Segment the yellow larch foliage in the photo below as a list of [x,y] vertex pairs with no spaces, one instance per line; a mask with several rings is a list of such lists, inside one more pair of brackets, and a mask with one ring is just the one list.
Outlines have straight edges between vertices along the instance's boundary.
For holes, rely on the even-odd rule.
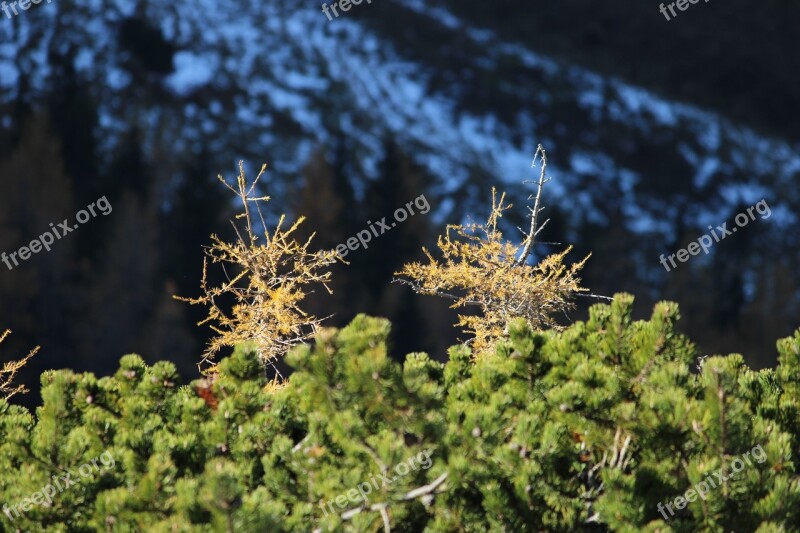
[[[270,364],[282,356],[292,347],[313,337],[322,320],[303,311],[299,305],[315,285],[320,285],[330,292],[328,285],[331,273],[326,268],[339,259],[334,251],[308,252],[313,235],[301,244],[293,236],[305,217],[300,218],[288,228],[284,230],[285,216],[281,216],[274,230],[270,232],[266,227],[259,203],[268,201],[269,197],[254,197],[253,192],[266,168],[265,164],[251,184],[246,178],[241,161],[235,187],[219,175],[219,180],[240,199],[243,210],[235,219],[244,221],[244,232],[232,220],[238,239],[233,243],[226,242],[216,235],[211,235],[211,245],[206,248],[201,288],[203,294],[196,298],[175,297],[181,301],[209,306],[208,316],[197,325],[208,324],[217,335],[211,339],[204,354],[203,363],[209,363],[223,347],[232,347],[241,342],[251,341],[255,344],[262,360]],[[219,286],[210,286],[207,275],[209,264],[222,264],[228,281]],[[255,227],[259,222],[264,234],[257,234]],[[232,296],[232,307],[227,311],[225,304]]]
[[[23,385],[14,385],[13,381],[18,371],[39,351],[40,347],[37,346],[32,350],[22,359],[18,361],[5,362],[0,370],[0,398],[7,399],[19,393],[24,393],[28,391]],[[10,335],[11,331],[6,329],[0,336],[0,344]]]
[[417,262],[407,264],[397,275],[405,277],[396,281],[408,284],[418,293],[443,297],[454,300],[451,308],[477,307],[480,311],[480,315],[460,315],[456,325],[475,336],[472,340],[473,353],[479,353],[491,347],[506,331],[511,320],[522,317],[534,329],[561,329],[553,316],[574,307],[570,297],[587,290],[581,287],[577,274],[589,256],[569,267],[563,263],[571,247],[547,257],[537,264],[529,265],[527,261],[537,234],[547,222],[537,228],[537,216],[542,209],[540,205],[542,188],[545,183],[546,159],[544,150],[540,145],[536,155],[541,157],[541,172],[534,204],[531,213],[531,226],[522,243],[517,245],[505,240],[497,225],[504,212],[513,206],[505,204],[505,193],[498,198],[494,188],[492,192],[492,210],[485,224],[448,225],[444,236],[440,236],[437,243],[442,255],[441,260],[434,258],[428,250],[422,248],[428,259],[427,265]]

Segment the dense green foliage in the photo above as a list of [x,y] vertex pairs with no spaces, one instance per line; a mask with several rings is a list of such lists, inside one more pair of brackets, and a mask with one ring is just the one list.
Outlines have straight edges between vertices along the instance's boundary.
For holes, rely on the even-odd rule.
[[[795,460],[800,450],[800,332],[779,342],[780,365],[776,370],[750,371],[739,355],[698,359],[693,345],[674,330],[678,314],[675,304],[658,303],[649,321],[631,321],[631,297],[619,294],[613,304],[593,306],[588,322],[578,322],[562,332],[534,333],[518,322],[492,353],[473,355],[463,346],[452,348],[446,365],[413,353],[401,367],[387,355],[388,321],[361,316],[342,330],[323,330],[313,345],[296,348],[287,359],[296,370],[283,388],[270,387],[253,352],[244,346],[219,364],[219,375],[205,394],[202,383],[179,387],[173,364],[164,361],[149,367],[137,355],[124,356],[115,375],[103,378],[63,370],[42,375],[43,406],[34,415],[0,400],[0,505],[17,505],[66,469],[73,472],[105,453],[115,459],[52,498],[52,505],[35,505],[14,520],[0,513],[0,531],[382,531],[388,521],[392,531],[667,531],[793,531],[800,522],[800,488]],[[716,470],[759,445],[765,456],[664,521],[657,504],[671,502]],[[427,450],[431,459],[368,494],[369,510],[345,513],[360,506],[341,495],[397,467]]]

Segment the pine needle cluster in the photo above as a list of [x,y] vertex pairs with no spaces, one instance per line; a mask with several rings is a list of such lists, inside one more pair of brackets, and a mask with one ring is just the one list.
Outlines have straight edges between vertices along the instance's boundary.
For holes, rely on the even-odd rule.
[[[285,216],[281,215],[274,230],[268,231],[259,203],[270,200],[265,196],[254,196],[255,189],[266,168],[264,164],[254,180],[248,183],[241,161],[235,187],[221,176],[217,178],[240,199],[243,211],[234,218],[245,221],[243,231],[232,221],[238,239],[232,244],[215,235],[211,236],[211,245],[206,248],[201,288],[203,294],[196,298],[175,297],[181,301],[209,306],[208,316],[197,325],[208,324],[217,335],[211,339],[204,353],[203,363],[209,363],[223,347],[232,347],[243,342],[253,342],[262,361],[272,364],[294,346],[312,338],[323,320],[303,311],[299,304],[318,284],[330,292],[328,267],[338,260],[334,251],[308,252],[313,234],[303,243],[297,241],[294,234],[303,221],[303,216],[285,230]],[[209,283],[208,272],[209,263],[222,265],[227,280],[217,287]],[[232,296],[233,303],[229,311],[226,304]],[[260,236],[257,228],[264,228]]]
[[[21,385],[14,385],[13,382],[16,375],[19,370],[26,365],[29,360],[38,352],[40,347],[37,346],[29,352],[22,360],[5,362],[0,370],[0,398],[7,399],[19,393],[26,393],[28,389]],[[0,344],[11,334],[11,330],[6,330],[0,336]]]
[[396,281],[410,285],[419,294],[434,295],[454,300],[451,308],[477,307],[481,313],[477,315],[459,315],[457,324],[473,335],[472,346],[475,352],[486,350],[507,332],[509,323],[516,318],[522,318],[534,330],[561,329],[554,316],[575,306],[569,298],[588,289],[581,288],[577,274],[589,256],[569,267],[563,262],[571,247],[547,257],[537,264],[529,265],[528,260],[537,235],[546,224],[538,225],[538,215],[544,209],[541,205],[542,188],[546,182],[546,154],[540,144],[534,158],[533,167],[540,158],[541,168],[536,195],[528,198],[535,201],[531,211],[531,226],[521,244],[517,245],[504,239],[497,222],[512,205],[506,205],[504,192],[498,199],[496,191],[492,189],[492,210],[485,224],[448,225],[444,237],[440,236],[437,243],[442,255],[442,260],[435,259],[427,249],[422,248],[429,261],[426,265],[418,262],[408,264],[397,274],[405,277]]

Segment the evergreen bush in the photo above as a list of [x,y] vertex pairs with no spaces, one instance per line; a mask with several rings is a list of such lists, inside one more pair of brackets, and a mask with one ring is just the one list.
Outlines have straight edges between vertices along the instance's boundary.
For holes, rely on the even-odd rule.
[[[588,319],[558,331],[533,332],[523,319],[516,320],[493,350],[474,358],[467,346],[453,347],[445,365],[419,353],[409,355],[402,367],[387,356],[388,321],[360,315],[346,329],[321,329],[311,345],[296,346],[285,359],[295,372],[280,386],[267,380],[255,345],[240,344],[230,357],[219,359],[216,377],[181,386],[172,362],[146,365],[138,355],[126,355],[114,376],[99,378],[66,370],[48,371],[41,376],[43,405],[34,413],[0,399],[0,531],[225,532],[307,531],[797,531],[800,520],[800,486],[795,458],[800,451],[800,331],[778,343],[779,367],[760,371],[748,369],[739,354],[699,358],[692,343],[676,331],[677,305],[660,302],[647,322],[631,320],[632,297],[621,294],[610,304],[593,305]],[[731,477],[665,518],[658,506],[674,501],[722,467]],[[760,445],[764,461],[751,461],[733,476],[732,463]],[[46,499],[42,489],[69,473],[75,482]],[[428,465],[413,462],[424,454],[430,457]]]

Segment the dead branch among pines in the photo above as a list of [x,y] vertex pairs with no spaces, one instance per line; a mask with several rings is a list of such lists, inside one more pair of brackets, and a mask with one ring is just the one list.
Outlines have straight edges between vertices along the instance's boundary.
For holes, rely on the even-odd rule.
[[[332,251],[309,252],[308,248],[314,235],[302,244],[296,241],[293,234],[304,220],[302,216],[288,229],[284,229],[285,215],[281,216],[274,230],[269,233],[259,203],[269,201],[268,196],[252,197],[253,193],[266,168],[265,164],[254,180],[248,184],[241,161],[235,187],[230,185],[221,175],[218,179],[239,198],[244,210],[234,218],[245,221],[243,232],[231,221],[238,238],[235,243],[227,243],[215,235],[211,236],[212,244],[206,248],[201,288],[203,294],[196,298],[174,297],[179,300],[208,306],[208,316],[197,325],[208,324],[217,335],[210,341],[201,364],[210,362],[223,347],[232,347],[239,343],[249,341],[255,343],[263,363],[272,364],[292,347],[313,337],[322,320],[303,311],[299,305],[317,284],[329,291],[330,272],[326,270],[339,257]],[[222,265],[228,281],[217,287],[210,286],[208,279],[209,263]],[[225,297],[233,297],[234,303],[231,310],[222,309]],[[255,222],[260,222],[264,235],[257,235]]]
[[547,257],[534,266],[527,263],[537,236],[549,220],[538,226],[538,215],[544,209],[541,205],[542,191],[546,180],[546,153],[539,144],[532,167],[541,156],[541,170],[535,195],[528,198],[535,201],[531,211],[531,226],[520,246],[506,241],[497,227],[497,221],[511,205],[505,205],[505,193],[498,200],[494,188],[492,192],[492,209],[486,224],[448,225],[445,236],[440,236],[437,243],[442,253],[442,261],[435,259],[428,250],[423,248],[429,262],[424,265],[418,262],[408,264],[397,274],[406,278],[394,280],[409,285],[418,293],[454,299],[453,308],[478,307],[481,311],[480,316],[460,315],[457,325],[465,327],[474,337],[471,342],[476,353],[487,349],[506,332],[510,321],[516,318],[524,318],[533,329],[561,329],[553,316],[574,307],[571,297],[587,290],[581,287],[577,274],[589,256],[569,267],[563,262],[572,247]]
[[[6,362],[0,370],[0,398],[8,399],[16,394],[28,392],[28,389],[22,385],[14,385],[13,382],[16,375],[19,370],[26,365],[29,360],[39,351],[40,347],[38,346],[33,349],[22,359],[18,361],[14,361]],[[0,344],[10,335],[11,331],[6,329],[0,336]]]

